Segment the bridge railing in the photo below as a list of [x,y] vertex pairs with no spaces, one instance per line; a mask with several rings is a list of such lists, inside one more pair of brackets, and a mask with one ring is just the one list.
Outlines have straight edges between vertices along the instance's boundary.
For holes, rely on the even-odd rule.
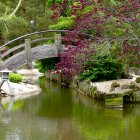
[[[1,50],[6,47],[13,44],[14,43],[24,39],[25,41],[25,39],[30,37],[34,35],[48,33],[53,33],[51,32],[58,34],[64,33],[69,31],[67,30],[44,30],[46,31],[41,31],[28,34],[24,35],[10,41],[9,41],[3,45],[1,47],[0,45],[0,50]],[[13,49],[8,49],[8,52],[7,53],[3,55],[2,56],[2,53],[0,57],[3,58],[4,57],[13,51],[17,51],[16,50],[24,47],[25,43],[24,43],[22,44],[21,44],[17,46],[12,48]],[[45,41],[51,39],[55,39],[55,37],[53,38],[43,38],[32,40],[31,41],[31,45],[33,43],[37,43],[43,41]]]
[[[39,31],[27,34],[14,39],[10,41],[9,41],[3,45],[1,47],[0,45],[0,49],[1,49],[19,40],[24,39],[31,36],[38,34],[51,33],[53,33],[51,32],[59,34],[64,33],[72,32],[74,31],[66,30],[45,30],[43,31]],[[87,36],[91,38],[94,38],[94,36],[84,33],[79,33],[85,36]]]
[[[15,52],[16,51],[20,50],[21,51],[25,49],[25,43],[21,44],[10,49],[9,49],[3,53],[1,53],[1,59],[5,60],[6,56],[7,56]],[[29,40],[31,45],[32,43],[33,44],[38,43],[42,41],[46,41],[51,39],[55,39],[53,38],[40,38],[42,39]],[[32,47],[33,46],[31,46],[31,47]]]

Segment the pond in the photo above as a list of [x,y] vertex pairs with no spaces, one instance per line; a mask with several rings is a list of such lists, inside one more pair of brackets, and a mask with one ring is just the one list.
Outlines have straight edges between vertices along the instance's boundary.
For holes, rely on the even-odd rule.
[[140,135],[139,131],[140,129],[140,105],[133,104],[125,106],[124,109],[118,108],[109,108],[105,107],[103,103],[98,102],[85,96],[81,95],[77,93],[73,90],[69,88],[63,87],[56,83],[51,82],[47,82],[43,76],[39,80],[39,84],[42,89],[42,94],[26,99],[19,101],[14,101],[11,111],[8,113],[6,112],[7,106],[0,106],[0,140],[127,140],[140,140]]

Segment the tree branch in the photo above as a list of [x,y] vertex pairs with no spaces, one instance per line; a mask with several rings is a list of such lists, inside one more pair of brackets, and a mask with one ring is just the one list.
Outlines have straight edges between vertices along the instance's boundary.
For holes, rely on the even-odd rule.
[[14,10],[9,16],[11,17],[15,15],[15,14],[18,10],[21,5],[22,1],[23,0],[19,0],[19,1],[16,8]]

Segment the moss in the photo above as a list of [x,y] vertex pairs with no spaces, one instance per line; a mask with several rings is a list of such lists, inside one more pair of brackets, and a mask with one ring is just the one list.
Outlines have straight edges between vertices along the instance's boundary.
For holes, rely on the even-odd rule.
[[9,80],[12,82],[16,83],[21,82],[23,78],[22,77],[20,74],[14,73],[10,73],[9,76]]
[[87,83],[85,84],[90,84],[91,81],[89,80],[84,81]]
[[134,82],[129,83],[131,84],[125,84],[121,86],[121,89],[131,89],[138,90],[140,88],[138,87],[137,86]]
[[112,82],[110,92],[115,90],[115,88],[120,87],[120,84],[116,82]]
[[110,92],[114,91],[116,89],[113,87],[111,87]]
[[140,83],[140,77],[137,77],[136,79],[136,83]]
[[135,83],[130,83],[129,85],[129,89],[135,89],[136,87]]
[[123,85],[122,85],[121,89],[128,89],[129,87],[129,85],[125,84]]
[[97,89],[97,87],[96,86],[92,86],[91,89],[91,96],[94,97],[94,94]]
[[112,88],[120,87],[120,84],[116,82],[112,82],[111,87]]

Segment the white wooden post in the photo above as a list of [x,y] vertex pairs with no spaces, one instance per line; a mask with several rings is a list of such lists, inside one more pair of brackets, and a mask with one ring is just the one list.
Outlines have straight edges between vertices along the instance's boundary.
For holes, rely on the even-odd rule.
[[0,55],[0,70],[4,69],[3,68],[3,62],[1,56],[1,52]]
[[55,45],[58,49],[58,54],[60,54],[62,50],[62,41],[61,34],[55,34]]
[[32,58],[31,45],[30,39],[25,39],[25,46],[26,60],[27,60],[26,63],[27,68],[30,69],[32,68]]

